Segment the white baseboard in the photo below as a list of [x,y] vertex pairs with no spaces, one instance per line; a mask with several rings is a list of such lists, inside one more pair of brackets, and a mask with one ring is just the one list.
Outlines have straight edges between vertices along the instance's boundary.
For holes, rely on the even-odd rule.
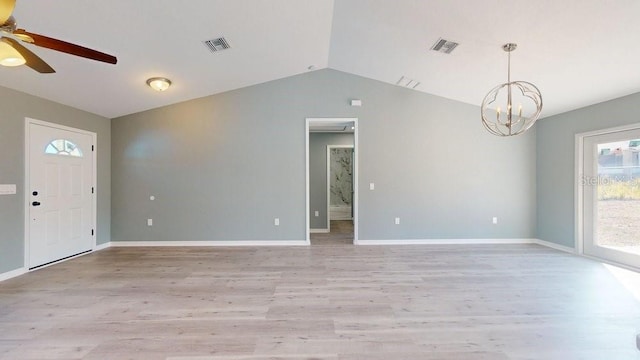
[[96,246],[93,250],[94,251],[98,251],[106,249],[110,247],[111,247],[111,242],[106,242],[108,243],[105,243],[97,245]]
[[292,240],[288,241],[284,240],[267,240],[263,241],[249,240],[247,241],[244,240],[240,241],[114,241],[110,242],[110,247],[203,247],[207,246],[212,247],[252,246],[307,246],[310,244],[305,240]]
[[356,240],[355,244],[358,245],[448,245],[491,244],[534,244],[536,239],[517,238],[515,239],[409,239],[387,240]]
[[310,229],[310,233],[329,233],[330,231],[330,229],[326,229],[318,228],[316,229]]
[[[102,250],[111,247],[177,247],[181,246],[190,247],[203,247],[208,246],[213,247],[246,246],[306,246],[310,244],[305,240],[267,240],[263,241],[257,240],[240,240],[238,241],[113,241],[96,246],[95,251]],[[406,239],[384,240],[356,240],[354,245],[461,245],[484,244],[536,244],[569,253],[576,254],[575,249],[550,242],[534,238],[509,238],[507,239]],[[329,229],[311,229],[310,232],[315,233],[328,233]]]
[[0,275],[0,282],[3,281],[22,275],[28,272],[26,268],[22,268],[16,269],[8,272],[2,273]]
[[561,245],[543,240],[537,239],[533,239],[533,243],[543,246],[551,248],[557,250],[573,254],[577,254],[577,253],[576,249]]
[[[267,240],[263,241],[250,240],[246,241],[113,241],[95,246],[94,252],[112,247],[195,247],[199,246],[222,247],[245,246],[307,246],[310,244],[305,240]],[[557,250],[573,254],[577,254],[576,250],[572,248],[539,239],[516,238],[514,239],[408,239],[386,240],[359,240],[355,241],[355,245],[455,245],[488,244],[536,244]],[[21,268],[0,274],[0,282],[22,275],[29,271],[25,268]],[[62,261],[70,260],[80,256],[91,254],[88,252]],[[593,258],[594,260],[603,261],[602,259]]]

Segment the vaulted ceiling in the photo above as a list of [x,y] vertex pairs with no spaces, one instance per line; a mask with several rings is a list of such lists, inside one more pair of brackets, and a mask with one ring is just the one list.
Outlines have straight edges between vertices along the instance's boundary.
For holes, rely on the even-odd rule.
[[[519,43],[512,57],[512,78],[532,82],[540,88],[544,101],[543,117],[640,91],[640,0],[250,0],[122,0],[100,1],[72,0],[18,0],[14,14],[21,28],[117,55],[118,65],[104,64],[30,45],[26,45],[56,69],[56,74],[39,74],[26,67],[0,68],[0,85],[28,93],[111,118],[324,68],[331,68],[396,85],[401,76],[421,83],[414,89],[467,103],[479,105],[487,91],[506,80],[506,54],[500,47],[507,42]],[[144,83],[151,76],[164,76],[174,81],[171,89],[162,93],[152,91]],[[227,39],[231,49],[213,53],[204,46],[203,41],[221,36]],[[450,55],[429,50],[440,37],[460,44]]]

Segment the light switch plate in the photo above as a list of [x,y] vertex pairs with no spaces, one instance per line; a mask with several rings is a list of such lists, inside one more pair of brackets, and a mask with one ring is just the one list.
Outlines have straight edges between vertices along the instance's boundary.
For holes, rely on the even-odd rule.
[[17,191],[16,184],[0,184],[0,195],[12,195],[16,194]]

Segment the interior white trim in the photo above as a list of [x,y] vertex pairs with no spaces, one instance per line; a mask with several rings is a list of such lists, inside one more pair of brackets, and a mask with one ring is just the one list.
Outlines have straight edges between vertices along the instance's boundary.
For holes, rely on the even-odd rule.
[[[96,251],[102,250],[111,247],[174,247],[184,246],[186,247],[199,246],[211,246],[215,247],[226,246],[296,246],[307,245],[305,240],[243,240],[235,241],[231,240],[219,241],[211,240],[213,241],[114,241],[98,245]],[[513,238],[511,239],[409,239],[387,240],[359,240],[356,245],[413,245],[466,244],[536,244],[562,251],[576,254],[575,250],[569,247],[534,238]],[[328,232],[326,229],[311,229],[312,231],[321,233]]]
[[96,251],[98,251],[106,249],[110,247],[111,247],[111,242],[107,242],[107,243],[100,244],[95,246],[93,250]]
[[561,251],[573,254],[577,254],[577,253],[576,249],[562,245],[539,239],[532,239],[533,243],[547,247]]
[[[353,167],[354,171],[353,178],[354,194],[352,199],[354,208],[354,244],[356,244],[359,235],[358,226],[358,185],[359,171],[358,162],[359,154],[358,147],[359,135],[358,118],[306,118],[305,125],[305,181],[306,193],[305,214],[306,232],[305,234],[307,245],[310,245],[310,199],[309,150],[310,122],[335,123],[354,122],[354,146],[354,162]],[[327,216],[329,216],[329,210],[327,207]],[[329,217],[327,219],[329,227],[330,222]]]
[[92,184],[94,191],[92,202],[93,212],[92,227],[94,230],[92,250],[96,248],[96,242],[98,230],[97,223],[97,198],[99,190],[97,186],[97,154],[98,150],[97,145],[97,133],[85,130],[48,122],[27,117],[25,117],[24,134],[25,138],[24,166],[24,202],[25,206],[24,211],[24,267],[28,269],[30,266],[29,262],[30,240],[30,224],[29,213],[30,193],[30,126],[32,124],[68,131],[84,134],[91,136],[94,149],[92,152],[93,159]]
[[[507,239],[414,239],[382,240],[359,240],[355,245],[454,245],[477,244],[536,244],[569,253],[576,254],[575,250],[569,247],[534,238],[509,238]],[[210,246],[214,247],[227,246],[302,246],[307,245],[305,240],[264,240],[220,241],[211,241],[114,241],[100,245],[98,251],[110,247],[177,247]],[[326,229],[311,229],[320,232],[326,232]]]
[[583,202],[584,192],[584,187],[581,181],[581,177],[584,172],[584,137],[596,136],[623,131],[633,130],[640,127],[640,123],[635,123],[611,128],[588,131],[575,134],[575,142],[574,185],[574,213],[575,217],[574,230],[574,238],[575,248],[578,254],[584,254],[584,236],[583,232],[584,226]]
[[[606,263],[638,272],[638,269],[621,264],[586,255],[577,254],[575,250],[568,247],[542,240],[533,238],[516,238],[514,239],[416,239],[394,240],[359,240],[354,244],[363,246],[372,245],[466,245],[473,244],[477,245],[488,244],[535,244],[587,258],[602,263]],[[308,242],[304,240],[278,241],[260,241],[251,240],[247,241],[114,241],[98,245],[96,251],[112,247],[222,247],[245,246],[309,246]],[[0,282],[30,272],[26,267],[25,267],[0,274]],[[94,251],[90,251],[79,255],[40,267],[34,271],[54,265],[62,262],[93,253]]]
[[574,229],[574,240],[575,248],[574,253],[581,255],[588,258],[633,270],[638,272],[638,269],[630,266],[621,264],[611,260],[592,256],[585,254],[584,250],[585,246],[584,221],[584,192],[585,186],[581,180],[584,173],[584,162],[585,158],[584,151],[584,146],[585,138],[627,131],[631,131],[640,129],[640,123],[635,123],[603,129],[594,130],[575,134],[575,162],[574,166],[575,170],[574,177],[574,214],[575,218]]
[[535,244],[537,239],[529,238],[515,238],[513,239],[400,239],[394,240],[390,239],[384,240],[359,240],[354,244],[359,245],[453,245],[476,244]]
[[640,273],[640,268],[638,268],[625,264],[620,263],[607,259],[589,255],[587,254],[577,254],[580,256],[593,261],[604,264],[610,265],[628,270],[635,272]]
[[575,170],[574,177],[574,214],[575,218],[574,229],[574,246],[578,254],[584,254],[583,243],[583,219],[584,215],[582,210],[583,208],[583,198],[584,188],[580,180],[581,176],[584,171],[584,157],[583,150],[585,133],[575,134],[575,162],[574,166]]
[[110,247],[223,247],[246,246],[306,246],[310,244],[305,240],[266,240],[262,241],[258,240],[241,240],[235,241],[232,240],[228,241],[114,241],[110,242]]
[[0,274],[0,282],[3,281],[22,275],[28,272],[27,268],[24,267],[14,270],[3,273]]
[[307,245],[310,245],[310,188],[309,177],[310,179],[309,170],[309,157],[310,135],[310,120],[308,117],[305,122],[305,240]]
[[329,233],[330,231],[330,229],[327,229],[317,228],[315,229],[310,229],[310,233]]

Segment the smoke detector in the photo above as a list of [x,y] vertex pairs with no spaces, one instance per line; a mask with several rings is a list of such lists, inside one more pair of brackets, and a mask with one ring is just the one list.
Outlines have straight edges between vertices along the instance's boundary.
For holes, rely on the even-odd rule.
[[452,51],[460,44],[455,42],[441,38],[439,38],[436,42],[431,48],[431,50],[447,54],[451,54]]

